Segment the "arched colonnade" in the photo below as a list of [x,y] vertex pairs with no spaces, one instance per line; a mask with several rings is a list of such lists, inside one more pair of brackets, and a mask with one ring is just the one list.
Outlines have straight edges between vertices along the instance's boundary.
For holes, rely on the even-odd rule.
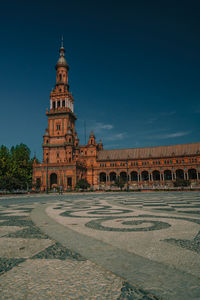
[[198,171],[194,168],[191,168],[187,170],[182,169],[170,170],[171,169],[161,170],[163,171],[158,170],[148,171],[149,170],[133,171],[129,172],[125,171],[117,172],[111,171],[113,172],[100,172],[99,175],[99,182],[102,183],[110,182],[114,182],[119,178],[123,179],[125,183],[126,181],[131,182],[152,181],[170,181],[179,179],[188,180],[198,180],[200,179]]

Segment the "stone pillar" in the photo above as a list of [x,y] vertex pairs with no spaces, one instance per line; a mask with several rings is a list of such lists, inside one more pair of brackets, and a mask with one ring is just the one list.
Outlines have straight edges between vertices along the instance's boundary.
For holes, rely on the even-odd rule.
[[55,108],[57,108],[57,99],[55,102]]

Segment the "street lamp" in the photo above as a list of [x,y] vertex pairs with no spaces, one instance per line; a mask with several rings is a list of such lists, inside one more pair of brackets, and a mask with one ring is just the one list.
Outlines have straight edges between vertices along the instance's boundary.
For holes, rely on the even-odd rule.
[[127,193],[129,190],[128,177],[129,176],[128,173],[128,161],[126,162],[127,170]]
[[46,183],[47,187],[46,188],[46,192],[48,195],[48,158],[47,156],[46,163]]

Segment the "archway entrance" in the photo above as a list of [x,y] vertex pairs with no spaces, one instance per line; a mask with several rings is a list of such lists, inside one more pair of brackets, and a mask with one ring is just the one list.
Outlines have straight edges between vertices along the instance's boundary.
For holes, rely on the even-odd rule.
[[120,178],[125,182],[127,181],[127,173],[125,172],[121,172],[120,174]]
[[197,179],[197,174],[196,169],[189,169],[188,171],[189,179]]
[[170,170],[165,170],[164,173],[164,180],[172,180],[172,174]]
[[131,174],[131,181],[138,181],[138,173],[136,171],[132,171]]
[[116,173],[115,172],[111,172],[110,175],[110,181],[112,182],[116,181]]
[[143,182],[144,181],[148,181],[149,179],[149,173],[147,171],[143,171],[141,174]]
[[106,182],[106,173],[102,172],[101,174],[100,172],[99,178],[100,182]]
[[155,181],[160,181],[160,172],[156,170],[152,172],[154,182]]
[[176,178],[179,179],[184,179],[184,171],[182,169],[178,169],[177,171],[176,169]]
[[50,186],[51,188],[53,184],[56,184],[57,186],[57,174],[56,173],[52,173],[50,176]]

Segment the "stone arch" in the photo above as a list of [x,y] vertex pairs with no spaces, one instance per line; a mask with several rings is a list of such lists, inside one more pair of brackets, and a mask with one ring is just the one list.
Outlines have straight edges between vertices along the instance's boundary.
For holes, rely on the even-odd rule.
[[172,174],[171,170],[165,170],[164,173],[164,180],[172,180]]
[[197,173],[196,169],[192,168],[188,170],[188,175],[189,179],[197,179]]
[[131,181],[138,181],[138,173],[136,171],[132,171],[131,174]]
[[148,181],[149,179],[149,175],[148,171],[142,171],[141,175],[142,181]]
[[105,172],[101,172],[99,175],[99,181],[102,182],[106,182],[106,173]]
[[184,171],[181,169],[177,169],[176,172],[176,179],[184,179]]
[[51,173],[50,178],[50,186],[51,188],[53,184],[57,184],[57,174],[55,173]]
[[160,181],[160,172],[158,170],[154,170],[152,173],[153,179],[155,181]]
[[115,172],[111,172],[109,175],[110,177],[110,181],[115,181],[117,177],[116,173]]
[[123,181],[127,181],[127,173],[123,171],[121,172],[120,173],[120,177]]

